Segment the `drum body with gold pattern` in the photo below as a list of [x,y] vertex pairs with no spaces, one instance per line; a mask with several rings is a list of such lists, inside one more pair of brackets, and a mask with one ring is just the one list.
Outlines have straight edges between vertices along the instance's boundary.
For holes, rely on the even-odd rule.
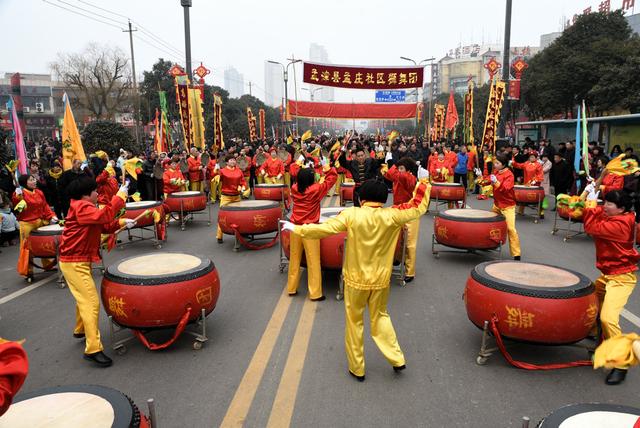
[[507,338],[529,342],[547,344],[570,344],[586,338],[594,324],[598,313],[598,304],[594,286],[588,278],[580,273],[545,264],[510,261],[492,261],[479,264],[472,271],[465,288],[464,299],[469,319],[477,326],[482,328],[485,321],[490,321],[495,313],[498,319],[497,325],[501,335]]
[[189,254],[162,252],[126,258],[108,267],[105,272],[101,289],[101,297],[106,312],[121,326],[140,329],[173,327],[178,324],[187,309],[192,309],[188,321],[193,321],[199,317],[203,308],[206,316],[215,308],[220,292],[220,283],[218,273],[213,262],[208,258]]
[[136,202],[126,202],[124,218],[131,219],[136,219],[148,209],[150,213],[137,220],[136,225],[138,227],[146,227],[154,224],[154,219],[153,212],[159,212],[160,217],[164,216],[164,212],[161,201],[140,201]]
[[347,202],[353,200],[353,196],[355,187],[355,183],[351,182],[344,182],[340,184],[340,197],[341,205],[343,205]]
[[545,195],[544,188],[540,186],[535,186],[515,185],[514,188],[515,199],[516,203],[521,204],[538,204],[544,199]]
[[450,247],[462,249],[474,249],[483,250],[494,249],[505,243],[507,232],[507,228],[505,219],[502,215],[489,211],[473,209],[450,209],[439,213],[434,219],[434,234],[437,242]]
[[287,200],[289,197],[289,190],[288,186],[284,184],[277,184],[256,184],[254,188],[254,198],[257,200],[265,200],[278,201]]
[[431,200],[452,201],[461,201],[465,200],[466,194],[465,188],[459,183],[433,182],[431,186],[430,195]]
[[44,226],[32,231],[27,239],[27,245],[32,257],[41,258],[55,258],[62,235],[63,228],[57,224],[50,225]]
[[274,201],[260,200],[243,200],[245,201],[236,202],[220,207],[218,214],[218,224],[224,234],[235,235],[234,229],[238,231],[241,235],[256,235],[269,233],[278,231],[278,222],[282,215],[282,209],[279,203]]
[[206,196],[203,192],[195,191],[182,191],[169,194],[165,202],[165,203],[172,213],[186,213],[202,211],[206,209],[207,203]]

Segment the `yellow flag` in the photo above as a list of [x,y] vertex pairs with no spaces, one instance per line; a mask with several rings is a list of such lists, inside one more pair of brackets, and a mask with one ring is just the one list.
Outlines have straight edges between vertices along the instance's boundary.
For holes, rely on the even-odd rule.
[[293,139],[291,135],[290,134],[287,138],[287,144],[289,144],[289,145],[293,143]]
[[301,141],[303,142],[312,137],[312,132],[311,130],[307,130],[301,137]]
[[77,127],[66,92],[63,98],[65,105],[65,110],[63,122],[62,135],[63,168],[65,171],[71,169],[72,167],[73,160],[78,159],[82,161],[86,161],[86,158]]
[[201,96],[199,87],[194,89],[189,89],[189,110],[191,117],[191,129],[193,146],[201,149],[204,148],[205,133],[204,119]]

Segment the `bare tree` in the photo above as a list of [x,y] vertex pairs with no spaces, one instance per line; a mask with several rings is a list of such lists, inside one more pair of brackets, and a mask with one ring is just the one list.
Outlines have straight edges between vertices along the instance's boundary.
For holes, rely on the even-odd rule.
[[131,106],[131,98],[132,82],[128,58],[120,48],[90,43],[81,53],[58,53],[56,61],[51,64],[51,68],[56,77],[68,87],[70,97],[73,102],[99,119],[113,119],[116,113],[132,111]]

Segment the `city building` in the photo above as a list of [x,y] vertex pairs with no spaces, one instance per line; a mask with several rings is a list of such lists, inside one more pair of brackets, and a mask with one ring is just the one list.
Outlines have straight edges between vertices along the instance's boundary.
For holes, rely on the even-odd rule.
[[540,50],[544,49],[550,45],[555,40],[562,35],[562,32],[551,32],[553,33],[544,34],[540,36]]
[[[309,61],[312,62],[327,64],[331,64],[326,50],[324,46],[311,42],[309,52]],[[314,100],[317,101],[334,102],[334,88],[325,86],[310,85],[310,92],[314,94]]]
[[266,104],[272,107],[277,107],[282,105],[284,100],[284,87],[282,66],[278,64],[275,64],[265,61],[265,95],[264,100]]
[[240,98],[244,93],[244,79],[242,74],[237,71],[234,67],[229,67],[224,70],[224,88],[228,91],[231,98]]

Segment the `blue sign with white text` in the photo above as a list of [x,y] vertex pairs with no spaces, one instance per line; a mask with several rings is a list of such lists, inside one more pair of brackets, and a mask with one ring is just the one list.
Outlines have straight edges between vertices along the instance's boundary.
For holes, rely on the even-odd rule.
[[390,102],[405,102],[406,92],[405,90],[377,90],[375,96],[375,102],[383,102],[381,103]]

